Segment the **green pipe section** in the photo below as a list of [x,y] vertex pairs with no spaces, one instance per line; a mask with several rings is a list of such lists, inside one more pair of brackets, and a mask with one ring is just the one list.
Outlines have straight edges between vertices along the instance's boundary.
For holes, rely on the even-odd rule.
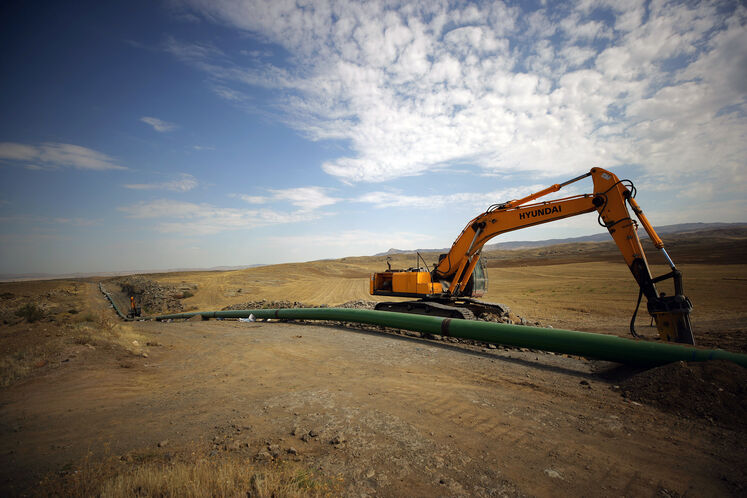
[[747,355],[720,350],[709,350],[679,344],[651,342],[595,333],[514,325],[371,310],[332,308],[293,308],[289,309],[268,309],[197,312],[165,315],[153,317],[157,320],[184,319],[199,315],[204,319],[217,318],[247,318],[251,314],[260,319],[285,319],[330,320],[363,323],[421,332],[436,335],[442,335],[506,345],[536,349],[628,364],[647,365],[656,365],[679,361],[702,361],[719,359],[732,361],[747,368]]
[[122,312],[117,304],[110,294],[106,291],[101,282],[100,281],[99,286],[100,290],[111,304],[113,308],[120,318],[126,321],[132,321],[132,319],[128,317]]

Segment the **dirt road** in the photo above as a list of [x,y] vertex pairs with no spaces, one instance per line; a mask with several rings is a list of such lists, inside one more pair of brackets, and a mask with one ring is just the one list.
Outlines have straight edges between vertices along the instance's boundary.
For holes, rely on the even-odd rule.
[[737,495],[745,492],[745,433],[718,427],[703,420],[678,418],[624,399],[612,387],[625,373],[614,365],[527,351],[473,348],[336,327],[280,323],[198,322],[141,322],[131,326],[151,346],[142,345],[148,357],[118,354],[83,347],[56,368],[0,391],[0,489],[12,493],[27,488],[47,472],[57,472],[73,466],[90,450],[96,459],[108,455],[163,454],[207,447],[211,456],[233,451],[252,461],[275,460],[297,461],[325,475],[341,479],[342,490],[349,495],[477,495],[635,495]]

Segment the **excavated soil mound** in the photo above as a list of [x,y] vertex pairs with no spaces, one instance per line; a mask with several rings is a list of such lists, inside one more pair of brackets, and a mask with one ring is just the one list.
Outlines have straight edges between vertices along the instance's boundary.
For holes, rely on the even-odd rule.
[[682,416],[694,416],[743,431],[747,430],[747,369],[729,361],[721,360],[715,360],[704,362],[678,362],[651,369],[632,376],[620,385],[623,396],[635,401],[655,406],[663,410]]
[[262,300],[257,301],[252,301],[230,305],[221,309],[222,311],[235,310],[273,309],[300,308],[304,308],[327,307],[325,306],[314,306],[299,302],[282,300],[283,301]]
[[372,301],[356,300],[352,301],[348,301],[344,303],[335,306],[339,308],[356,309],[368,309],[373,310],[377,302]]
[[180,312],[184,309],[180,299],[184,297],[183,291],[178,289],[174,286],[164,285],[157,282],[141,276],[130,276],[112,280],[120,287],[121,292],[125,295],[127,299],[131,296],[135,296],[137,302],[141,307],[144,315],[163,313]]
[[[238,310],[261,309],[274,309],[297,308],[326,308],[328,305],[312,305],[302,302],[282,300],[281,301],[265,300],[261,300],[235,304],[222,308],[222,310]],[[333,306],[339,308],[373,309],[376,303],[375,301],[354,300]]]

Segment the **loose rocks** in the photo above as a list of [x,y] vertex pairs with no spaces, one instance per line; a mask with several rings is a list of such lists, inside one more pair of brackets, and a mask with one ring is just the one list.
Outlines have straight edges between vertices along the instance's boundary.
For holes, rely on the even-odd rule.
[[144,314],[156,314],[164,312],[178,312],[183,311],[183,306],[179,299],[183,294],[174,286],[163,285],[141,276],[128,276],[116,279],[113,282],[119,285],[122,292],[127,296],[135,296],[137,302],[140,306]]
[[284,300],[280,301],[258,300],[260,301],[251,301],[235,304],[222,308],[223,311],[232,310],[242,310],[265,309],[276,309],[299,308],[307,308],[322,307],[320,306],[314,306],[299,302],[293,301],[293,302]]

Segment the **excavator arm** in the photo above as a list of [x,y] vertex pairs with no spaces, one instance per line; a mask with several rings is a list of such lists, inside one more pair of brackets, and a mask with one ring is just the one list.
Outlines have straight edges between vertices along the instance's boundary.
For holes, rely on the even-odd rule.
[[[600,223],[607,228],[640,288],[639,301],[645,295],[649,313],[655,321],[661,338],[668,341],[694,344],[689,314],[693,306],[683,292],[682,277],[664,248],[664,244],[651,225],[634,199],[635,189],[630,181],[620,179],[612,173],[600,168],[592,168],[590,172],[560,184],[556,184],[524,198],[494,205],[470,221],[453,244],[449,252],[441,256],[438,263],[430,273],[420,268],[408,270],[391,270],[371,276],[371,294],[431,298],[438,296],[452,299],[475,295],[471,284],[484,244],[497,235],[586,213],[597,211]],[[629,205],[657,249],[661,250],[672,270],[667,274],[653,278],[637,230],[638,224],[630,216]],[[593,179],[594,193],[536,202],[540,198],[588,177]],[[675,292],[672,297],[658,291],[655,284],[669,278],[673,279]],[[631,333],[635,336],[634,324],[637,308],[630,325]]]
[[[557,184],[524,198],[492,206],[469,223],[454,243],[448,254],[443,257],[432,273],[433,280],[442,282],[445,292],[453,296],[459,296],[463,293],[476,266],[483,246],[496,235],[595,211],[599,212],[599,222],[607,228],[639,286],[641,294],[647,298],[648,310],[656,322],[659,333],[664,340],[694,344],[689,315],[692,306],[683,293],[682,277],[664,248],[664,244],[651,225],[634,198],[635,189],[630,181],[620,180],[615,174],[600,168],[593,168],[590,172],[561,184]],[[646,256],[637,233],[637,224],[631,217],[626,204],[629,204],[657,249],[661,250],[670,266],[671,272],[656,278],[652,277]],[[593,179],[595,194],[586,194],[540,202],[533,201],[589,176]],[[674,280],[675,296],[666,296],[658,292],[655,283],[669,278]],[[631,333],[636,334],[631,320]]]

